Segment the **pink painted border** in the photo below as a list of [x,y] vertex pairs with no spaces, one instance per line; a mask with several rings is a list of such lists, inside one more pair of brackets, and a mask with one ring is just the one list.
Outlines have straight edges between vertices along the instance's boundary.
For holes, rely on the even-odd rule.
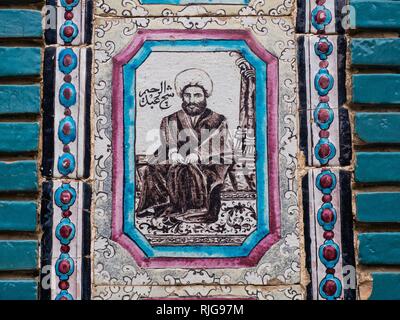
[[[278,150],[278,92],[279,88],[278,59],[261,46],[249,31],[240,30],[139,30],[130,45],[118,55],[113,58],[114,65],[113,70],[112,119],[113,125],[113,167],[112,240],[117,242],[131,253],[140,267],[157,268],[173,268],[178,267],[195,268],[238,268],[255,266],[270,247],[280,239],[280,210]],[[124,175],[123,130],[123,66],[133,58],[145,41],[150,40],[175,40],[177,39],[184,40],[209,39],[232,40],[245,40],[248,45],[259,58],[267,63],[268,129],[268,165],[269,187],[269,234],[259,242],[247,257],[235,258],[185,258],[165,257],[149,258],[144,253],[130,238],[123,233],[123,179]]]
[[216,301],[235,300],[256,300],[258,299],[254,297],[236,296],[230,296],[232,297],[226,296],[209,296],[205,297],[201,296],[202,297],[195,296],[191,296],[193,297],[159,297],[145,298],[142,300],[156,300],[160,301],[169,300],[173,301],[182,300],[205,300],[203,301],[211,300]]

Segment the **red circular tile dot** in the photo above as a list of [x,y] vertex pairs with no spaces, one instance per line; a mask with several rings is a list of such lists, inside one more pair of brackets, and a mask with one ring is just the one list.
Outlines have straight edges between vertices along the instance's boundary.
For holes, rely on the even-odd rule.
[[70,192],[65,190],[65,191],[62,192],[60,198],[61,198],[61,202],[65,204],[69,203],[71,200],[72,196]]
[[332,240],[334,237],[334,232],[332,231],[325,231],[323,234],[324,239],[328,240]]
[[63,126],[62,128],[62,132],[66,135],[69,135],[71,132],[71,127],[70,123],[66,122]]
[[69,253],[70,249],[71,248],[67,245],[63,245],[60,247],[60,251],[63,253]]
[[72,11],[66,11],[64,15],[64,18],[67,20],[72,20],[74,17],[74,15]]
[[320,180],[320,183],[323,188],[328,188],[332,186],[333,181],[332,177],[328,174],[326,174],[322,176]]
[[336,293],[337,289],[336,283],[332,280],[327,280],[323,287],[323,291],[329,296],[332,296]]
[[324,69],[328,68],[329,64],[329,62],[325,60],[323,62],[322,60],[319,64],[319,67],[323,69]]
[[332,246],[328,245],[323,248],[323,256],[326,260],[331,261],[335,260],[337,257],[337,250]]
[[319,133],[319,137],[322,138],[329,138],[330,134],[329,131],[325,130],[321,130]]
[[324,203],[328,203],[332,201],[332,196],[330,195],[323,195],[322,200]]
[[65,75],[64,77],[64,81],[68,83],[71,83],[72,79],[71,75],[67,74],[69,75]]
[[70,100],[71,96],[72,96],[72,92],[70,88],[65,88],[67,89],[64,89],[63,93],[64,97],[68,100]]
[[335,269],[332,268],[328,268],[326,271],[327,274],[335,274]]
[[66,274],[69,272],[71,267],[69,262],[66,260],[62,260],[59,264],[58,269],[61,273]]
[[329,100],[329,96],[320,96],[319,99],[319,101],[325,103],[329,102],[330,98]]
[[323,209],[321,216],[322,220],[326,223],[328,223],[332,222],[334,218],[334,214],[333,214],[332,210],[328,209]]
[[316,20],[318,24],[321,24],[325,22],[327,17],[326,12],[322,10],[321,10],[317,12],[316,16]]
[[69,285],[68,281],[60,281],[59,284],[59,288],[62,290],[67,290],[69,289]]
[[64,35],[69,38],[70,37],[72,37],[74,33],[74,28],[70,26],[66,26],[63,31]]
[[62,164],[63,168],[64,168],[66,169],[70,167],[71,163],[69,159],[64,159]]
[[330,118],[330,114],[328,110],[326,109],[320,109],[318,112],[317,117],[318,115],[318,120],[323,123],[327,122]]
[[66,67],[70,66],[72,63],[72,59],[71,55],[67,54],[66,56],[65,54],[63,61],[63,65]]
[[331,151],[330,146],[327,144],[321,144],[319,149],[318,151],[318,155],[322,158],[326,158],[330,155]]
[[60,228],[60,235],[65,239],[66,239],[71,235],[72,229],[70,226],[66,225],[65,225]]
[[62,214],[63,217],[66,218],[70,217],[72,214],[73,213],[69,210],[65,210],[67,211],[63,211]]
[[329,87],[330,83],[330,79],[326,76],[324,76],[324,75],[320,77],[318,81],[319,84],[322,89],[327,89]]
[[321,42],[323,41],[319,42],[318,46],[318,50],[323,53],[327,53],[329,50],[329,44],[326,42]]

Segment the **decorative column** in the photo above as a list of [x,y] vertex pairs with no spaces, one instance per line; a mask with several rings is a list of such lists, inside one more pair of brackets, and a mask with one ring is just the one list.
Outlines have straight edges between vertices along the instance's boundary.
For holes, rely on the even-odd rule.
[[346,99],[345,76],[346,42],[339,14],[343,5],[341,1],[333,0],[299,1],[298,31],[305,34],[298,36],[299,81],[300,89],[300,121],[301,125],[300,148],[305,157],[305,166],[306,174],[303,179],[303,202],[307,259],[307,266],[311,279],[308,289],[309,299],[319,299],[330,300],[355,298],[355,288],[350,288],[344,281],[349,266],[354,266],[350,176],[349,167],[352,155],[351,150],[350,125],[345,104]]
[[51,288],[42,292],[42,299],[69,300],[90,299],[90,212],[91,192],[90,182],[91,142],[90,121],[91,91],[90,93],[92,56],[91,39],[92,1],[78,0],[47,1],[54,6],[57,29],[47,29],[46,36],[47,44],[44,60],[45,67],[44,100],[43,156],[42,171],[47,180],[43,185],[42,227],[45,234],[42,241],[42,266],[51,265]]

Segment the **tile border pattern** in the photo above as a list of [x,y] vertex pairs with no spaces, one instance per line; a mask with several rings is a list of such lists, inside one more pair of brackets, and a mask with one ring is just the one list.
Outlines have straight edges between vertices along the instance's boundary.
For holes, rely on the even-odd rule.
[[[339,17],[337,13],[341,11],[342,2],[337,0],[312,0],[300,7],[298,21],[298,31],[307,33],[298,37],[299,81],[304,83],[300,86],[300,114],[301,130],[300,147],[305,155],[307,173],[303,180],[303,202],[305,227],[306,265],[312,279],[308,287],[308,298],[320,300],[355,299],[355,291],[345,286],[344,272],[348,267],[348,263],[354,265],[353,240],[342,233],[342,227],[353,220],[346,212],[351,210],[351,199],[342,196],[349,191],[350,183],[346,177],[350,174],[341,168],[350,164],[351,156],[350,130],[347,110],[343,106],[346,96],[344,83],[346,42],[344,36],[337,34]],[[352,232],[352,228],[346,228],[346,232]],[[348,255],[353,258],[347,259]]]
[[90,299],[91,284],[90,257],[90,221],[91,187],[86,181],[90,174],[90,122],[92,50],[90,44],[91,37],[92,1],[82,0],[60,0],[56,1],[47,1],[47,5],[53,5],[57,13],[57,29],[55,35],[53,30],[46,32],[47,44],[44,63],[44,119],[43,138],[44,144],[42,174],[52,180],[43,183],[41,223],[44,234],[42,240],[42,267],[51,266],[50,289],[41,289],[41,299],[64,300]]
[[0,271],[2,275],[0,282],[0,300],[38,300],[39,244],[40,231],[37,224],[37,203],[40,191],[38,182],[40,178],[38,171],[38,153],[40,141],[39,137],[41,117],[40,113],[41,79],[42,72],[41,67],[43,41],[42,16],[39,6],[29,4],[25,1],[26,6],[20,6],[20,1],[6,1],[7,5],[2,1],[0,12],[1,27],[0,32],[0,39],[2,43],[0,50],[0,76],[1,80],[0,91],[0,153],[2,157],[0,164],[0,231],[2,235],[0,242]]
[[[113,75],[114,86],[113,111],[114,130],[113,141],[114,172],[113,179],[115,193],[113,200],[113,239],[124,247],[133,255],[140,266],[165,267],[198,267],[203,266],[208,268],[221,266],[238,268],[245,266],[252,266],[258,263],[262,256],[274,243],[280,239],[280,206],[279,202],[271,200],[279,198],[278,179],[273,179],[270,173],[269,185],[270,194],[269,209],[269,227],[268,234],[259,236],[262,240],[249,242],[254,248],[247,249],[252,252],[245,257],[229,257],[227,253],[222,253],[222,258],[189,258],[165,257],[161,258],[156,256],[148,258],[142,252],[143,248],[139,248],[140,241],[135,239],[136,245],[130,239],[123,227],[123,211],[121,199],[129,198],[120,194],[123,182],[130,183],[122,172],[123,147],[128,143],[122,143],[123,136],[123,101],[118,97],[123,97],[123,89],[122,82],[123,68],[134,56],[145,41],[164,41],[172,36],[176,39],[187,42],[206,38],[213,41],[242,41],[246,39],[247,44],[252,51],[256,53],[259,58],[267,64],[268,82],[268,91],[264,95],[269,97],[268,102],[268,123],[272,125],[268,126],[268,144],[270,152],[268,154],[268,169],[271,173],[278,171],[277,122],[278,116],[277,111],[278,107],[277,86],[278,73],[277,64],[277,59],[264,49],[249,32],[214,31],[216,30],[204,31],[171,30],[167,29],[158,31],[152,30],[144,30],[138,32],[133,43],[123,52],[114,58],[115,61]],[[236,248],[235,255],[240,248]],[[179,249],[175,246],[174,251]],[[199,251],[201,249],[193,249]]]

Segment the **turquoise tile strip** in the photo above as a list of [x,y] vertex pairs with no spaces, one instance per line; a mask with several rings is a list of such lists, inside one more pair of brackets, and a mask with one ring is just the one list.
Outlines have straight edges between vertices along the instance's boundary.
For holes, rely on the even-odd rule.
[[373,283],[372,288],[372,292],[368,300],[400,300],[400,273],[389,273],[373,272],[372,275]]
[[356,195],[357,220],[361,222],[371,223],[378,222],[400,222],[400,210],[396,210],[400,202],[400,193],[396,192],[386,192],[382,193],[378,192],[369,192],[367,193],[360,193]]
[[21,10],[23,9],[15,10],[4,9],[0,11],[0,38],[38,38],[42,36],[42,16],[40,11],[34,10]]
[[23,114],[21,113],[38,114],[40,111],[40,85],[0,85],[0,114]]
[[400,232],[388,232],[386,233],[363,233],[359,234],[359,263],[367,265],[400,265]]
[[38,284],[36,280],[8,279],[0,280],[0,300],[36,300],[38,295]]
[[358,74],[353,76],[353,94],[352,98],[354,103],[373,104],[400,104],[400,74]]
[[6,77],[29,76],[39,76],[41,71],[41,49],[34,47],[0,47],[0,77]]
[[37,201],[0,201],[0,231],[35,231],[37,222]]
[[33,160],[27,160],[29,161],[5,162],[0,162],[0,192],[14,192],[18,191],[23,192],[34,192],[38,190],[37,162]]
[[35,122],[30,123],[22,122],[16,123],[0,123],[0,152],[7,153],[13,153],[30,152],[37,151],[38,147],[39,135],[39,124]]
[[355,181],[361,183],[396,183],[400,182],[400,152],[356,152],[355,180]]
[[38,268],[38,245],[37,241],[31,240],[0,240],[0,271],[23,270],[34,270]]
[[370,29],[391,30],[395,30],[400,29],[400,1],[384,0],[350,0],[350,4],[353,8],[354,16],[355,19],[351,21],[352,27],[360,29]]
[[387,112],[379,113],[366,113],[360,112],[355,114],[355,132],[361,140],[367,143],[400,143],[400,113]]
[[353,65],[376,66],[400,66],[400,39],[398,38],[374,38],[372,39],[353,39],[351,42],[351,57]]
[[[41,87],[40,83],[25,85],[16,85],[10,84],[10,78],[31,77],[40,78],[42,66],[42,50],[39,45],[27,46],[7,42],[12,39],[39,39],[43,38],[42,14],[40,10],[16,9],[0,9],[0,38],[4,42],[0,49],[0,76],[4,84],[0,85],[0,115],[3,119],[0,123],[0,153],[20,155],[27,152],[38,152],[40,128],[39,123],[34,121],[30,122],[18,120],[11,120],[16,122],[10,122],[4,119],[5,116],[9,119],[18,114],[39,114],[41,107]],[[23,160],[11,162],[0,161],[0,191],[3,195],[0,205],[0,232],[7,232],[0,241],[0,271],[8,273],[0,279],[0,300],[36,300],[38,296],[38,279],[12,279],[8,272],[37,270],[39,265],[39,251],[38,240],[7,239],[9,232],[35,232],[37,228],[37,216],[38,200],[18,200],[13,198],[21,193],[38,192],[38,165],[36,160]],[[6,199],[7,194],[13,196],[12,200]],[[39,1],[31,0],[30,3]]]

